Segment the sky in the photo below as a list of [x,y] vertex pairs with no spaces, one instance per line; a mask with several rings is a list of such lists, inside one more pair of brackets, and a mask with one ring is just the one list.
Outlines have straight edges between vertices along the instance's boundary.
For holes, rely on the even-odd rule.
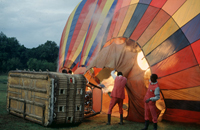
[[2,32],[8,37],[14,37],[19,41],[20,45],[24,45],[26,48],[30,48],[37,47],[42,44],[44,44],[47,40],[56,42],[58,46],[59,46],[62,33],[69,16],[71,13],[81,0],[0,0],[0,32]]

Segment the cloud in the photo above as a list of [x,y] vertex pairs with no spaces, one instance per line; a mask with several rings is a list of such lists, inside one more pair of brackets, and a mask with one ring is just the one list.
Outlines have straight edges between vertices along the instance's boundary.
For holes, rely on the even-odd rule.
[[9,37],[16,37],[22,46],[23,45],[28,48],[36,47],[41,44],[45,43],[48,40],[54,41],[59,45],[62,32],[69,16],[75,7],[82,0],[73,0],[73,2],[70,0],[33,0],[35,1],[29,0],[0,0],[0,29],[3,33]]

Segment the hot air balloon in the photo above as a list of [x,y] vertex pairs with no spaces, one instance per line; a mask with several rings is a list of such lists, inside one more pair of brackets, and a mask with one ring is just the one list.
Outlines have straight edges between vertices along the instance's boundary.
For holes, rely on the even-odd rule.
[[[144,103],[143,99],[147,89],[148,80],[151,73],[156,73],[159,77],[158,81],[161,91],[161,99],[156,102],[160,119],[179,122],[185,122],[200,123],[200,117],[200,50],[199,52],[200,44],[200,0],[82,0],[76,7],[71,14],[64,28],[60,43],[58,70],[60,73],[65,67],[75,72],[81,66],[84,70],[84,75],[94,82],[102,82],[109,77],[109,72],[113,69],[120,71],[127,77],[128,81],[126,88],[127,110],[126,119],[131,121],[144,122]],[[102,111],[106,111],[106,102],[110,100],[108,95],[103,98],[104,104]]]

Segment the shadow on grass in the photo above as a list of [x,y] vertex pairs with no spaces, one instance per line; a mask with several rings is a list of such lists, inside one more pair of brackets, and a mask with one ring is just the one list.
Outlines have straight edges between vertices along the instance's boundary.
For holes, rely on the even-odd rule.
[[82,123],[78,123],[66,124],[54,124],[54,123],[51,125],[47,127],[50,128],[57,128],[55,129],[62,128],[68,128],[71,127],[69,128],[77,127]]

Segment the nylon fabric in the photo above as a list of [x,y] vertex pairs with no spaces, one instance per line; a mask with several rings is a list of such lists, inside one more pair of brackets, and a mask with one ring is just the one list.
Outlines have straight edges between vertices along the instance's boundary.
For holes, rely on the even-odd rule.
[[[193,111],[200,111],[199,105],[200,107],[200,101],[195,101],[183,100],[179,100],[165,99],[165,103],[167,107],[168,108],[175,109],[179,109]],[[187,105],[188,104],[190,105]]]
[[167,59],[163,60],[155,65],[151,67],[152,74],[153,73],[155,73],[160,77],[166,76],[182,70],[189,68],[198,64],[194,56],[194,54],[192,50],[191,46],[187,46],[187,47],[168,57]]
[[69,33],[69,31],[71,27],[72,22],[75,12],[78,7],[78,4],[70,16],[68,20],[67,26],[65,31],[64,29],[65,33],[64,42],[61,44],[63,45],[61,50],[58,52],[61,52],[62,56],[61,61],[64,61],[62,63],[64,66],[65,58],[65,52],[67,51],[66,48],[67,40]]
[[67,39],[66,44],[65,55],[64,59],[66,59],[66,58],[68,51],[72,36],[71,38],[72,34],[73,35],[75,27],[79,17],[81,11],[87,0],[82,0],[84,1],[80,2],[79,6],[77,8],[76,12],[74,12],[73,21],[72,19],[71,25],[69,31],[69,35],[68,33],[69,37]]
[[90,41],[92,37],[95,33],[95,29],[97,28],[97,29],[101,27],[98,26],[98,22],[102,14],[103,13],[98,13],[101,12],[106,4],[107,1],[100,0],[97,5],[97,7],[92,17],[92,19],[95,19],[91,21],[91,25],[89,26],[88,33],[85,40],[83,49],[82,50],[81,58],[80,63],[80,65],[84,65],[84,62],[87,57],[87,54],[86,54],[88,46],[89,46],[90,42]]
[[110,28],[106,30],[106,33],[104,34],[108,34],[104,36],[104,40],[103,40],[102,44],[106,43],[110,38],[111,40],[115,27],[115,26],[117,22],[118,17],[120,12],[118,12],[114,14],[112,21],[110,21],[109,25],[110,23]]
[[97,52],[99,52],[101,46],[99,45],[98,44],[92,54],[91,58],[89,60],[88,58],[87,66],[89,66],[89,65],[94,59],[97,54]]
[[82,39],[79,45],[76,49],[75,51],[77,51],[73,54],[75,55],[71,55],[74,57],[68,59],[71,59],[70,62],[71,63],[67,62],[68,63],[70,64],[66,66],[70,67],[72,65],[73,61],[76,61],[74,60],[78,59],[78,57],[81,53],[81,52],[84,42],[86,35],[85,33],[85,35]]
[[[184,110],[180,109],[172,109],[168,108],[163,117],[163,119],[169,120],[169,119],[175,122],[183,122],[187,123],[198,122],[198,118],[200,115],[200,113],[195,111]],[[176,115],[172,114],[175,113],[176,113]],[[188,118],[189,117],[191,118]]]
[[163,96],[164,94],[165,99],[181,100],[190,101],[198,101],[199,103],[200,99],[199,95],[200,91],[200,86],[196,87],[188,88],[185,89],[175,90],[162,90]]
[[121,26],[121,28],[119,32],[118,37],[122,37],[128,25],[135,10],[137,6],[135,3],[134,5],[130,5],[127,12],[123,22]]
[[[85,38],[86,34],[87,27],[89,26],[89,21],[86,19],[91,19],[92,15],[92,12],[94,12],[95,6],[91,6],[90,3],[91,1],[87,1],[84,6],[80,14],[74,31],[71,42],[70,41],[70,45],[68,50],[67,59],[69,59],[69,62],[72,58],[72,56],[74,57],[74,55],[77,55],[81,52],[76,50],[78,49],[77,48],[79,48],[79,51],[80,49],[80,47],[78,47],[78,44],[81,42],[81,46],[83,42],[83,40],[81,41],[81,39]],[[70,66],[71,65],[68,61],[66,64],[66,66]],[[84,11],[87,10],[89,8],[90,6],[90,12]],[[95,0],[91,0],[93,1],[91,2],[95,2]],[[83,20],[84,18],[84,22]],[[76,54],[77,52],[78,54]],[[72,59],[74,60],[76,59]]]
[[93,100],[92,104],[93,103],[92,109],[96,112],[100,112],[101,110],[101,104],[102,106],[101,101],[103,97],[101,96],[103,96],[101,90],[102,89],[94,88],[93,91],[93,95],[97,96],[95,97],[100,97],[98,98],[92,98]]
[[200,63],[200,50],[199,52],[200,44],[200,40],[197,41],[191,44],[193,51],[198,62],[199,65]]
[[112,38],[113,36],[114,38],[117,37],[120,30],[121,26],[122,25],[127,12],[129,7],[127,6],[123,8],[122,7],[119,13],[118,19],[115,20],[117,21],[115,27],[113,34]]
[[167,0],[160,0],[162,1],[158,0],[152,0],[150,4],[149,5],[159,8],[163,8],[161,7],[164,5]]
[[[161,61],[165,59],[169,56],[189,45],[190,45],[189,41],[187,39],[183,34],[183,33],[180,28],[178,31],[177,31],[166,40],[150,53],[149,53],[146,57],[149,62],[150,66],[152,66]],[[161,51],[162,49],[162,53]]]
[[143,50],[146,56],[149,53],[158,46],[170,36],[180,28],[176,25],[176,24],[172,18],[170,18],[157,33],[143,46]]
[[[63,50],[64,46],[63,48],[64,42],[64,38],[66,34],[66,32],[67,31],[63,31],[60,43],[59,52],[59,59],[58,68],[62,68],[63,63],[64,59],[64,48]],[[68,24],[69,18],[64,28],[64,30],[66,30]],[[70,17],[70,16],[69,15],[69,17]]]
[[[117,3],[117,0],[115,0],[112,4],[110,9],[107,13],[107,15],[105,19],[108,19],[104,21],[103,24],[98,32],[98,37],[96,37],[95,38],[94,42],[89,44],[93,45],[90,47],[92,48],[88,48],[87,53],[88,51],[88,57],[93,57],[92,54],[94,51],[94,50],[97,46],[100,40],[99,36],[100,37],[102,37],[107,27],[108,23],[111,19],[113,15],[113,11]],[[89,58],[87,58],[87,61],[86,59],[85,64],[87,64],[89,60]]]
[[140,0],[139,3],[150,4],[151,0]]
[[138,40],[138,39],[142,34],[148,26],[152,21],[157,14],[159,10],[159,8],[154,8],[156,7],[149,6],[143,16],[135,29],[131,35],[130,38],[136,41]]
[[118,3],[117,3],[115,11],[113,15],[113,19],[111,20],[109,24],[110,24],[110,28],[107,29],[106,34],[108,34],[104,36],[104,39],[102,44],[106,43],[106,42],[112,38],[113,30],[114,32],[115,27],[119,14],[120,11],[119,11],[121,7],[125,1],[119,0],[118,1]]
[[[175,73],[171,75],[166,76],[161,79],[158,80],[160,88],[161,89],[165,89],[165,88],[169,89],[173,89],[175,90],[179,89],[188,88],[199,86],[200,82],[200,76],[199,78],[200,73],[200,69],[199,66],[196,66],[189,68],[185,70],[183,70],[179,72]],[[171,82],[171,79],[173,79],[173,82]],[[169,84],[166,84],[167,83]]]
[[[108,8],[109,10],[112,5],[114,1],[115,0],[110,0],[109,2],[108,0],[104,7],[102,11],[101,17],[100,18],[93,32],[93,35],[92,35],[88,44],[87,50],[86,50],[84,55],[86,55],[82,58],[83,60],[81,62],[82,65],[84,65],[86,60],[87,60],[89,51],[90,51],[91,47],[92,46],[97,35],[101,27],[101,23],[102,24],[104,19],[105,19],[108,12],[109,12]],[[108,6],[110,7],[107,7]]]
[[167,1],[162,8],[165,12],[166,12],[171,16],[184,4],[186,0],[167,0]]
[[130,5],[135,4],[139,2],[139,0],[131,0],[131,1]]
[[[99,76],[103,70],[111,71],[115,69],[122,72],[127,79],[126,91],[128,95],[125,96],[123,113],[127,114],[127,120],[139,122],[144,122],[144,104],[143,100],[148,86],[150,76],[153,72],[159,76],[158,83],[162,93],[160,96],[162,98],[156,102],[157,110],[156,110],[160,120],[164,119],[170,121],[200,123],[200,116],[196,117],[200,112],[198,107],[199,103],[198,95],[200,94],[199,90],[200,82],[200,22],[200,7],[199,9],[200,1],[196,0],[83,0],[74,10],[71,14],[65,26],[61,37],[59,54],[58,71],[62,73],[62,69],[70,69],[74,72],[81,67],[86,67],[86,71],[82,72],[91,83],[98,84],[100,81],[99,77],[101,77],[101,82],[105,78],[110,76],[110,74]],[[108,94],[104,94],[103,101],[102,112],[108,112],[110,98]],[[102,70],[94,75],[90,75],[89,71],[96,68]],[[118,108],[115,106],[113,114],[119,117]],[[99,109],[99,98],[97,102],[97,109]]]
[[128,26],[127,27],[127,28],[123,36],[128,38],[129,37],[130,37],[133,31],[136,27],[143,15],[148,7],[148,5],[142,4],[138,4],[130,21]]
[[138,40],[137,43],[138,41],[138,43],[141,47],[145,45],[145,42],[146,44],[148,40],[161,28],[162,28],[163,25],[167,22],[170,17],[168,14],[167,14],[162,10],[161,9],[153,20],[149,25],[148,27],[141,36]]
[[181,27],[185,25],[185,24],[193,18],[200,13],[200,7],[199,9],[200,1],[198,0],[187,0],[173,16],[172,16],[175,21],[176,21],[180,28]]
[[[200,28],[200,21],[199,23],[200,19],[200,14],[198,15],[189,22],[184,26],[181,28],[184,33],[189,41],[191,42],[189,43],[192,43],[199,39],[200,39],[200,30],[199,32]],[[197,26],[192,26],[195,25]]]

